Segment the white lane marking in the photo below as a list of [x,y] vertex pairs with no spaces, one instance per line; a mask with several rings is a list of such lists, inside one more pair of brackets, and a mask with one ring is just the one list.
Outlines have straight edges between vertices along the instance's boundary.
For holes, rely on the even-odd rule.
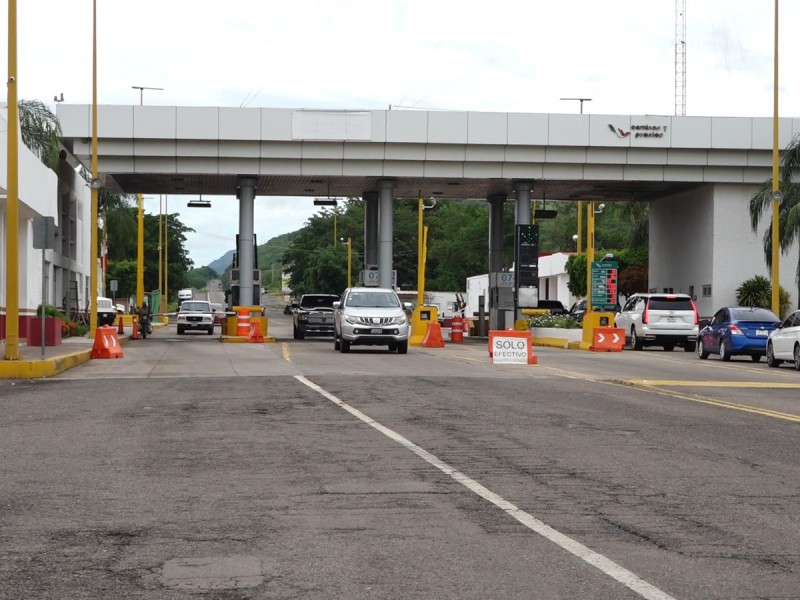
[[490,502],[533,531],[564,549],[640,595],[647,600],[675,600],[675,598],[642,579],[630,571],[584,545],[547,525],[446,463],[398,433],[388,428],[357,409],[349,405],[301,375],[295,375],[296,379],[365,423],[371,426],[418,456],[479,496]]

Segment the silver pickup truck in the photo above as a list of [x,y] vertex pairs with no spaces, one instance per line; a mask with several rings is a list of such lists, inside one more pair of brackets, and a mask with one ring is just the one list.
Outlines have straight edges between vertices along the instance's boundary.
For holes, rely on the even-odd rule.
[[338,301],[340,296],[332,294],[304,294],[297,306],[293,311],[293,327],[294,339],[302,340],[307,335],[333,335],[333,302]]

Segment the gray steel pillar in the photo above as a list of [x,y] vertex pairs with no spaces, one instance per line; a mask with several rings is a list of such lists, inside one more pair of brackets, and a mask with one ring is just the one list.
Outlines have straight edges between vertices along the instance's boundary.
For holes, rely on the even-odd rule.
[[378,265],[378,220],[379,196],[377,191],[368,191],[363,193],[363,197],[365,210],[364,215],[364,264],[366,269],[368,265]]
[[239,270],[239,306],[249,306],[253,304],[254,234],[254,210],[255,188],[257,184],[257,178],[251,177],[238,177],[237,182],[237,197],[239,201],[239,245],[237,249]]
[[392,288],[393,248],[393,190],[396,184],[394,180],[383,179],[378,181],[379,196],[378,251],[379,286],[385,288]]
[[514,183],[516,203],[515,210],[515,224],[523,225],[527,225],[531,224],[531,193],[533,189],[533,181],[518,181]]
[[504,299],[504,291],[492,283],[497,273],[501,272],[504,266],[504,206],[507,199],[506,194],[495,194],[488,197],[486,201],[490,204],[489,223],[489,276],[490,280],[488,292],[489,328],[493,330],[500,330],[505,329],[504,311],[499,307]]
[[507,199],[506,194],[497,194],[488,196],[487,201],[490,205],[489,224],[489,273],[498,272],[502,270],[504,261],[504,250],[503,246],[504,230],[503,224],[504,216],[504,205]]

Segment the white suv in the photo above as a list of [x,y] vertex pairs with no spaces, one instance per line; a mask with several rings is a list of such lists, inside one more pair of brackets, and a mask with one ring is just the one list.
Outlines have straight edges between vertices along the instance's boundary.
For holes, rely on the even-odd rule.
[[333,303],[334,313],[334,349],[346,353],[350,351],[351,345],[387,345],[390,351],[396,351],[400,354],[406,354],[408,349],[408,340],[410,327],[404,304],[393,289],[384,288],[358,287],[345,289],[340,301]]
[[671,294],[643,293],[632,295],[615,317],[615,326],[625,330],[626,339],[634,350],[640,350],[645,346],[655,345],[661,346],[667,351],[671,351],[676,346],[682,346],[687,353],[695,350],[699,327],[697,309],[691,297],[685,294]]
[[797,310],[792,313],[777,327],[771,331],[768,339],[766,352],[767,362],[770,367],[776,367],[785,360],[793,362],[794,368],[800,372],[800,310]]

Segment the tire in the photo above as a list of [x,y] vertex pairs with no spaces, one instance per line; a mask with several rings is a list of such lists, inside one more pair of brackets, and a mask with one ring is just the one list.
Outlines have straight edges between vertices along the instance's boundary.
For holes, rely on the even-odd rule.
[[398,354],[407,354],[408,350],[408,342],[406,339],[405,341],[399,342],[397,345],[397,350]]
[[719,356],[720,360],[727,362],[731,360],[732,355],[725,341],[721,339],[719,349]]
[[209,335],[213,335],[214,331],[214,327],[213,325],[208,329],[207,334]]
[[696,348],[697,354],[699,358],[704,360],[708,358],[709,354],[705,349],[703,342],[701,337],[696,344]]
[[300,330],[296,327],[294,327],[293,330],[293,336],[295,340],[303,340],[305,336],[304,337],[304,332]]
[[771,342],[767,346],[766,354],[766,358],[768,366],[775,368],[779,366],[782,361],[775,358],[773,348]]
[[388,350],[389,352],[393,352],[397,351],[398,347],[396,343],[392,343],[388,345]]
[[696,348],[697,344],[696,342],[690,342],[688,341],[684,343],[684,351],[687,352],[694,352]]
[[335,332],[334,333],[334,349],[335,351],[339,351],[340,349],[340,341]]
[[350,351],[350,346],[351,346],[350,342],[344,339],[340,339],[340,349],[341,353],[349,353]]
[[793,355],[794,359],[793,363],[795,370],[800,371],[800,344],[795,343]]
[[140,326],[139,328],[140,336],[142,339],[146,339],[147,335],[147,329],[146,325],[145,327]]
[[184,334],[184,330],[181,326],[177,326],[177,335],[182,335]]
[[759,354],[754,354],[756,355],[751,355],[751,361],[754,362],[759,362],[761,358],[761,355]]
[[635,327],[632,327],[630,336],[632,349],[638,351],[643,349],[643,340],[638,337],[635,330]]

